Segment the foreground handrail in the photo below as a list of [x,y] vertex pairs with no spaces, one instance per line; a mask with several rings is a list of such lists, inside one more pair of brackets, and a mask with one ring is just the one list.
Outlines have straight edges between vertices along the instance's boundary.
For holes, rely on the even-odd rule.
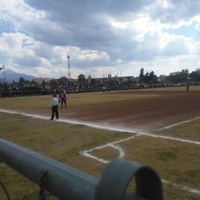
[[[35,183],[40,186],[42,185],[48,192],[62,200],[118,200],[131,199],[140,200],[144,199],[161,200],[163,199],[162,186],[160,179],[156,172],[149,167],[138,164],[137,162],[129,161],[117,158],[112,161],[107,166],[102,173],[101,177],[97,178],[57,161],[15,144],[0,138],[0,162],[3,162]],[[126,192],[129,184],[133,178],[135,178],[136,188],[136,192]]]

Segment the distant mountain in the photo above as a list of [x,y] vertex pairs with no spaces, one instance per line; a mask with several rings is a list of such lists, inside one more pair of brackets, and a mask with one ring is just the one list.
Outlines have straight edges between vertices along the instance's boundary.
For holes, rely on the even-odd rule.
[[[26,80],[31,81],[35,78],[37,78],[37,77],[30,75],[17,73],[9,69],[8,69],[6,70],[4,71],[6,72],[2,71],[0,74],[0,82],[3,82],[4,80],[4,78],[6,75],[6,81],[13,82],[11,81],[19,82],[19,80],[21,77],[25,79]],[[5,74],[5,75],[4,77],[4,72]]]

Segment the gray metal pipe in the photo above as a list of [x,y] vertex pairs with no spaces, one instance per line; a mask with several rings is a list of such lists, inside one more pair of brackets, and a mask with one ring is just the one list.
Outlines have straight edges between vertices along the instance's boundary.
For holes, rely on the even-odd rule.
[[[109,164],[107,166],[99,179],[88,174],[80,171],[57,161],[39,154],[35,152],[0,138],[0,162],[3,162],[29,179],[38,185],[45,186],[45,189],[55,196],[62,200],[131,200],[143,200],[147,199],[158,200],[163,200],[162,187],[160,179],[156,172],[150,168],[131,161],[127,161],[119,158],[115,159]],[[133,178],[135,178],[136,188],[136,192],[127,192],[128,187]]]
[[82,172],[55,160],[48,158],[37,153],[10,142],[0,138],[0,162],[3,162],[29,179],[38,185],[42,184],[41,183],[41,178],[43,177],[44,173],[48,172],[46,183],[46,190],[60,199],[67,200],[75,199],[86,200],[94,200],[96,186],[98,182],[98,179],[92,176]]

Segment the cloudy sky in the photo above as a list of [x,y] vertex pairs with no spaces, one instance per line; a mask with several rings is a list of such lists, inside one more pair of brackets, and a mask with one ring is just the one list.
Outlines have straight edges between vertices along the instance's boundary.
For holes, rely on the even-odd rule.
[[92,78],[99,77],[106,77],[109,73],[113,76],[138,76],[141,68],[144,68],[145,73],[153,71],[158,76],[163,74],[167,75],[171,72],[181,71],[183,69],[188,69],[190,73],[200,67],[200,1],[196,0],[105,0],[98,1],[89,0],[0,0],[0,67],[5,65],[6,69],[10,69],[17,72],[29,74],[41,77],[59,78],[63,76],[68,77],[68,61],[67,56],[70,55],[70,78],[78,78],[79,74],[84,74],[86,78],[90,75]]

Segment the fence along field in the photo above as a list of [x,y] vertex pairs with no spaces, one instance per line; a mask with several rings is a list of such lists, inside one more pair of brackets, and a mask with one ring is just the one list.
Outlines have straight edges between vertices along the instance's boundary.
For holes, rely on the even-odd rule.
[[[76,94],[68,95],[68,106],[67,110],[60,110],[61,120],[53,122],[48,121],[50,114],[50,96],[46,96],[0,99],[0,108],[5,110],[1,110],[0,119],[1,137],[36,151],[44,155],[52,157],[66,164],[84,171],[95,176],[99,176],[107,163],[111,160],[119,155],[125,159],[137,161],[142,164],[150,166],[157,171],[163,181],[164,199],[200,199],[200,136],[200,122],[199,118],[200,114],[200,107],[199,103],[200,97],[199,87],[191,87],[188,93],[182,88],[162,90],[144,90],[87,94]],[[29,182],[9,168],[1,163],[0,168],[0,179],[6,182],[6,186],[12,195],[12,199],[30,199],[30,196],[37,196],[39,189],[33,184]],[[8,110],[17,112],[15,114],[9,113],[4,113]],[[127,103],[129,110],[124,108]],[[122,120],[126,120],[123,127]],[[54,198],[48,195],[49,200]],[[20,115],[21,111],[25,115]],[[121,112],[122,118],[119,117]],[[122,110],[119,106],[123,106]]]

